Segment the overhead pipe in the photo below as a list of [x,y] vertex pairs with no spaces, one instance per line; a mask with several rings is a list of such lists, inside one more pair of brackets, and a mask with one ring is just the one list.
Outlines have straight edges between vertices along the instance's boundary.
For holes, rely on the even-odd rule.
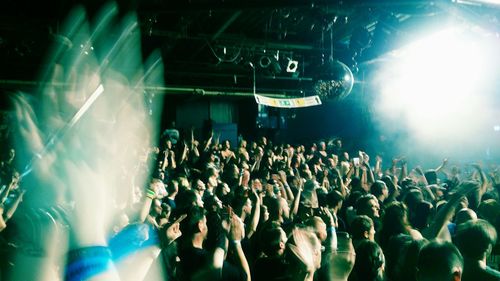
[[[225,91],[207,90],[202,88],[184,87],[153,86],[145,86],[137,88],[147,91],[153,91],[159,93],[183,94],[187,94],[205,96],[222,96],[245,97],[252,97],[255,95],[251,92],[247,92],[231,91],[232,90]],[[11,87],[41,87],[54,86],[59,87],[70,86],[70,83],[50,82],[45,82],[22,80],[0,80],[0,86],[5,85]],[[259,94],[275,98],[290,98],[286,94],[268,93],[259,93]]]

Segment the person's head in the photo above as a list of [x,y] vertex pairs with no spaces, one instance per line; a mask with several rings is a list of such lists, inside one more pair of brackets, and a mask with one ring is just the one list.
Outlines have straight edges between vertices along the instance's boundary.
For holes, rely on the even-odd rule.
[[380,206],[376,197],[370,194],[368,194],[360,197],[356,202],[356,207],[357,215],[366,215],[371,218],[373,219],[381,217],[380,216]]
[[328,158],[328,163],[330,168],[334,168],[337,167],[339,160],[337,155],[330,155],[332,156]]
[[150,183],[150,187],[152,190],[156,190],[156,197],[160,199],[166,196],[167,195],[167,191],[166,190],[165,185],[162,180],[155,178],[153,178]]
[[241,139],[239,143],[239,147],[242,148],[246,148],[247,146],[247,141],[243,139]]
[[175,197],[179,190],[179,185],[178,181],[172,180],[167,186],[167,192],[169,197]]
[[309,227],[313,230],[320,241],[323,242],[327,239],[327,227],[323,220],[319,216],[315,216],[310,218],[305,221],[305,225]]
[[408,219],[408,212],[406,206],[402,203],[397,201],[388,205],[385,210],[385,214],[383,220],[382,228],[380,231],[380,241],[381,245],[385,248],[388,244],[391,237],[400,234],[410,234],[410,225]]
[[269,220],[269,212],[267,206],[262,204],[261,206],[260,204],[260,222],[265,222]]
[[480,219],[473,221],[469,221],[459,225],[455,238],[455,243],[462,254],[464,258],[474,260],[483,260],[489,253],[492,249],[492,246],[495,245],[497,238],[497,233],[494,227],[488,222],[485,220]]
[[418,203],[423,201],[423,196],[422,192],[418,189],[411,189],[406,194],[404,198],[404,202],[411,212],[415,211],[418,204]]
[[332,208],[338,210],[342,207],[342,205],[344,198],[340,192],[336,190],[334,190],[327,194],[326,199],[326,205],[330,208]]
[[324,141],[320,141],[322,142],[319,142],[319,151],[325,151],[326,149],[326,143]]
[[371,241],[374,241],[375,232],[373,220],[369,217],[365,215],[359,215],[355,217],[351,223],[350,228],[350,233],[352,236],[353,240],[362,240],[367,239]]
[[216,187],[218,183],[219,173],[219,171],[214,167],[208,167],[205,172],[205,177],[208,185],[212,188]]
[[204,182],[201,179],[197,178],[192,181],[191,188],[193,190],[200,196],[203,197],[204,191],[206,190],[206,186]]
[[494,199],[488,199],[484,200],[484,199],[483,200],[480,204],[477,209],[477,213],[480,218],[484,219],[493,224],[495,224],[498,217],[500,217],[500,205],[498,201]]
[[472,221],[477,220],[477,216],[475,212],[472,210],[467,208],[463,208],[456,213],[455,218],[455,222],[458,226],[459,225],[468,221]]
[[388,194],[390,195],[394,195],[394,197],[398,197],[399,195],[399,190],[397,186],[396,186],[394,182],[393,177],[386,175],[387,176],[383,176],[381,180],[385,183],[388,189]]
[[282,211],[280,206],[280,202],[279,198],[268,198],[268,199],[264,201],[266,205],[269,215],[269,219],[273,221],[281,221],[282,219]]
[[243,196],[235,196],[232,202],[232,207],[233,207],[236,214],[240,216],[244,214],[248,217],[251,213],[252,209],[252,204],[251,200],[247,197]]
[[223,204],[221,200],[215,195],[208,195],[203,198],[203,207],[209,212],[218,212],[223,209]]
[[283,255],[286,248],[287,237],[286,234],[281,227],[273,225],[269,227],[264,229],[263,230],[260,237],[260,244],[264,253],[270,257],[279,256]]
[[266,184],[265,187],[266,196],[274,196],[275,194],[275,190],[277,190],[279,188],[277,182],[273,179],[269,179]]
[[356,258],[354,268],[354,272],[357,277],[357,280],[362,280],[366,281],[373,280],[384,280],[385,270],[385,258],[382,250],[376,242],[365,240],[358,245],[356,249]]
[[203,207],[203,205],[200,199],[196,193],[192,190],[184,190],[177,195],[175,199],[176,206],[176,210],[177,208],[179,212],[186,212],[193,206],[198,206]]
[[414,227],[419,230],[425,229],[431,222],[432,219],[434,215],[434,207],[430,202],[424,201],[422,201],[417,204],[416,209],[414,214],[415,214],[411,222],[413,227]]
[[208,232],[207,221],[205,211],[202,207],[196,206],[192,206],[187,213],[186,219],[181,222],[181,230],[183,235],[189,239],[193,239],[196,235],[197,236],[203,239],[206,239]]
[[450,242],[441,242],[433,241],[426,245],[422,248],[418,257],[417,268],[417,281],[455,281],[460,280],[463,269],[463,259],[461,254],[457,248]]
[[385,182],[380,180],[377,180],[371,185],[370,190],[371,194],[372,194],[380,200],[383,201],[388,197],[389,193],[387,186]]
[[263,186],[261,180],[258,178],[253,178],[252,180],[251,178],[251,183],[250,185],[252,190],[254,190],[258,193],[262,192],[263,190]]

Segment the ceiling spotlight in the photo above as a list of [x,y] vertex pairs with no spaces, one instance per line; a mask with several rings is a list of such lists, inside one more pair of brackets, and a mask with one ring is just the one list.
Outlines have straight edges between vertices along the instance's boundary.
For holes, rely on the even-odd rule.
[[261,68],[267,68],[271,65],[271,61],[272,62],[270,57],[268,56],[261,56],[259,60],[259,64]]
[[287,66],[286,72],[291,73],[295,73],[297,71],[298,67],[298,61],[289,59]]

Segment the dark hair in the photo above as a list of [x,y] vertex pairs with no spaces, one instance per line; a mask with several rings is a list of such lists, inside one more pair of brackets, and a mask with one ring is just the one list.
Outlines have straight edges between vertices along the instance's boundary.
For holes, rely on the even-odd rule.
[[429,220],[433,216],[434,206],[430,203],[426,201],[420,201],[416,206],[415,214],[412,219],[411,223],[413,227],[419,230],[421,230],[427,227]]
[[[404,252],[401,258],[403,262],[399,261],[395,263],[401,264],[399,269],[394,272],[400,276],[395,276],[394,280],[398,280],[417,281],[417,266],[419,254],[421,250],[428,242],[426,239],[421,239],[419,240],[413,240],[406,243],[404,248]],[[387,267],[390,266],[388,262]]]
[[453,274],[453,269],[457,267],[463,270],[463,257],[456,247],[451,242],[443,242],[433,241],[421,248],[418,258],[417,267],[419,279],[428,280],[452,280],[448,277]]
[[386,183],[380,180],[377,180],[372,184],[370,188],[370,192],[375,196],[377,197],[383,194],[383,189],[386,188],[387,188]]
[[350,228],[350,234],[352,235],[353,239],[364,239],[364,233],[368,231],[369,232],[372,226],[373,227],[374,227],[374,223],[372,219],[369,217],[365,215],[359,215],[355,217],[351,223]]
[[431,169],[432,170],[427,170],[424,174],[425,177],[429,185],[430,184],[437,184],[437,173],[436,171]]
[[181,225],[181,229],[183,236],[190,237],[199,232],[198,227],[198,223],[205,217],[206,213],[206,212],[202,207],[196,206],[192,206],[187,213],[187,215],[186,219],[182,221]]
[[407,207],[403,203],[395,201],[388,205],[385,211],[382,228],[380,232],[380,240],[381,246],[385,248],[388,243],[390,238],[395,235],[402,234],[409,234],[410,226],[408,220],[408,214]]
[[483,258],[485,254],[491,246],[495,245],[497,238],[497,234],[495,228],[486,220],[479,219],[475,221],[469,221],[462,224],[458,226],[456,235],[455,239],[455,243],[460,250],[464,257],[470,258],[475,260],[479,260]]
[[344,201],[344,197],[343,196],[339,191],[335,190],[332,191],[326,195],[326,205],[330,207],[334,207],[338,205],[339,203]]
[[463,208],[456,213],[455,217],[455,221],[456,225],[459,225],[468,221],[477,219],[477,217],[476,213],[472,210],[467,208]]
[[415,209],[419,202],[423,201],[423,195],[420,189],[415,188],[410,190],[405,194],[403,201],[410,210],[412,213]]
[[372,241],[366,240],[360,243],[356,249],[356,258],[354,268],[354,272],[356,276],[358,281],[379,280],[384,280],[384,276],[381,270],[385,263],[385,258],[382,250],[378,244]]
[[260,244],[264,253],[268,256],[271,257],[275,255],[276,255],[277,251],[280,249],[279,244],[281,241],[282,230],[280,226],[275,226],[271,224],[270,227],[264,228],[260,237]]
[[179,214],[186,213],[191,208],[198,199],[197,196],[193,190],[184,190],[186,191],[182,191],[176,196],[175,201],[177,208],[176,206],[176,210]]
[[358,214],[365,214],[366,211],[368,207],[368,203],[370,200],[374,200],[378,201],[378,200],[374,195],[370,194],[366,194],[358,198],[358,199],[356,202],[355,207]]

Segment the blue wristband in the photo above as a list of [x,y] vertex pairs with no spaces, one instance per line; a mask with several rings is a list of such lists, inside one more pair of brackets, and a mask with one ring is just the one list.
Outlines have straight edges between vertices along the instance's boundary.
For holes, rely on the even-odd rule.
[[110,239],[109,244],[109,248],[112,254],[113,261],[117,262],[129,255],[141,249],[151,246],[155,245],[159,245],[159,238],[156,230],[152,227],[146,224],[133,224],[126,227],[121,231]]
[[86,280],[92,277],[108,270],[112,266],[111,251],[107,247],[101,246],[94,246],[92,247],[88,247],[72,250],[68,254],[68,261],[65,270],[65,281],[71,281]]

